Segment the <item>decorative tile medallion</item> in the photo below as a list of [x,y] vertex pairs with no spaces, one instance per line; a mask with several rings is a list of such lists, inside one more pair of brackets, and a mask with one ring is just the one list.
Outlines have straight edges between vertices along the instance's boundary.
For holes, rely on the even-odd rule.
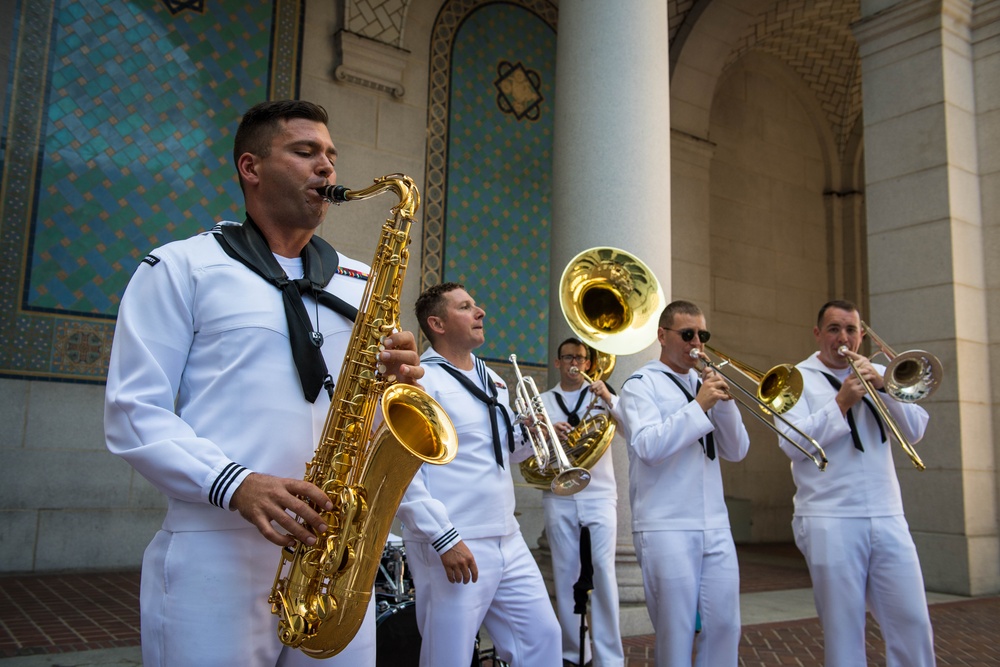
[[498,78],[493,82],[498,91],[497,100],[497,105],[503,113],[514,114],[518,120],[526,118],[530,120],[538,120],[540,116],[540,106],[544,99],[541,94],[541,80],[538,72],[524,68],[521,63],[513,64],[502,60],[497,67]]

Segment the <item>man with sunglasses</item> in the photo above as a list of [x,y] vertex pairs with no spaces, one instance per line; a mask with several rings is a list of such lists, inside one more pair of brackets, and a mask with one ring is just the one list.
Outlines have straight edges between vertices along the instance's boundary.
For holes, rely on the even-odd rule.
[[[660,358],[644,365],[623,384],[620,407],[627,444],[634,543],[643,578],[647,609],[655,631],[655,651],[657,667],[691,666],[692,648],[696,653],[694,664],[700,667],[736,667],[741,630],[738,564],[723,493],[720,460],[739,461],[746,456],[750,442],[735,401],[731,400],[726,381],[711,369],[699,373],[697,356],[710,337],[703,313],[694,303],[675,300],[664,309],[659,321]],[[696,636],[696,617],[700,614],[702,631]]]
[[[617,525],[617,490],[610,450],[606,451],[590,469],[591,479],[586,488],[571,496],[560,496],[545,490],[543,502],[546,535],[551,549],[557,612],[562,629],[563,664],[567,667],[577,665],[580,660],[580,617],[576,612],[574,584],[579,580],[581,569],[581,530],[586,526],[590,535],[590,555],[593,566],[593,591],[591,601],[593,663],[600,667],[623,667],[624,659],[619,623],[619,599],[615,568]],[[540,396],[556,431],[563,442],[586,415],[591,402],[596,399],[593,416],[599,412],[609,413],[619,423],[621,418],[616,409],[619,400],[602,380],[586,383],[583,374],[591,370],[589,348],[577,338],[568,338],[559,345],[554,366],[559,371],[560,382]],[[585,642],[583,664],[591,662],[591,646]]]

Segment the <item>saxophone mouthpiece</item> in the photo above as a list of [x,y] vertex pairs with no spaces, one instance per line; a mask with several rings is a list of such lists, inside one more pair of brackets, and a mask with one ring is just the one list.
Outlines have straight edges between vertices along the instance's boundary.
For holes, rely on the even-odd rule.
[[330,203],[339,204],[347,201],[347,193],[351,191],[343,185],[328,185],[316,189],[323,198]]

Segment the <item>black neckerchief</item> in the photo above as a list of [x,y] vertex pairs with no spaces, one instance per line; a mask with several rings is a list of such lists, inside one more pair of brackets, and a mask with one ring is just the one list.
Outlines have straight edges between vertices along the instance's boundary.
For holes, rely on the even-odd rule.
[[588,392],[581,388],[576,406],[571,410],[569,410],[563,399],[562,395],[555,391],[553,393],[555,399],[563,413],[567,415],[567,421],[572,427],[576,427],[581,422],[578,413]]
[[[704,438],[699,438],[699,442],[703,444],[703,449],[710,460],[714,460],[716,457],[713,432],[709,432]],[[694,402],[695,398],[678,378],[672,374],[665,371],[661,371],[677,385],[689,402]],[[696,381],[696,393],[701,387],[701,381]]]
[[423,364],[437,364],[463,385],[473,396],[485,404],[488,409],[492,434],[494,452],[496,461],[500,468],[504,467],[499,428],[496,415],[498,410],[504,419],[508,438],[509,451],[514,452],[514,438],[512,424],[506,408],[498,400],[498,392],[494,383],[491,379],[484,362],[477,357],[475,361],[475,367],[481,382],[489,389],[489,394],[482,388],[478,386],[457,368],[441,356],[431,356],[423,360]]
[[291,281],[274,256],[261,232],[248,214],[243,225],[221,224],[215,238],[229,256],[245,265],[281,291],[287,322],[292,354],[305,397],[310,403],[315,402],[321,388],[325,386],[332,397],[333,382],[319,348],[323,342],[321,333],[312,330],[312,325],[302,299],[302,293],[308,292],[321,304],[354,321],[358,310],[335,295],[323,290],[336,273],[339,265],[339,256],[334,248],[315,234],[301,253],[304,278]]
[[[851,433],[855,448],[861,452],[865,451],[860,436],[853,413],[853,407],[846,412],[846,417]],[[863,397],[862,402],[871,412],[874,417],[879,428],[882,443],[886,438],[883,422],[874,406]],[[834,389],[839,392],[843,384],[833,376],[827,373],[820,371]]]

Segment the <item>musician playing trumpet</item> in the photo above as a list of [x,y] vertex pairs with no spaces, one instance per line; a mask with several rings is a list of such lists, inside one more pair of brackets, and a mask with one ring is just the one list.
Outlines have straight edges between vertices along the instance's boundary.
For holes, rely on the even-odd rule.
[[[623,383],[621,403],[622,423],[628,444],[630,492],[634,543],[643,578],[647,609],[655,631],[655,653],[657,667],[691,666],[692,648],[696,651],[695,665],[702,667],[736,667],[741,632],[738,564],[723,493],[720,460],[741,461],[749,450],[749,437],[725,379],[712,370],[698,371],[699,357],[710,336],[703,313],[694,303],[674,300],[661,313],[657,335],[661,350],[659,359],[647,363]],[[696,616],[700,613],[703,631],[696,636]]]
[[[590,469],[591,479],[586,488],[572,495],[558,495],[550,491],[544,491],[543,502],[546,535],[551,550],[557,614],[562,628],[562,646],[564,665],[577,665],[580,660],[580,617],[575,612],[574,586],[581,574],[580,530],[585,527],[589,529],[593,570],[593,585],[591,615],[594,664],[609,667],[620,667],[625,664],[619,624],[619,600],[615,569],[617,522],[617,490],[611,454],[608,448]],[[547,413],[554,422],[554,427],[564,445],[574,429],[585,428],[593,422],[587,418],[597,412],[609,413],[619,423],[621,418],[616,409],[619,400],[602,380],[589,381],[586,376],[592,371],[589,348],[577,338],[569,338],[559,345],[554,365],[561,377],[558,385],[541,394]],[[591,646],[584,641],[584,664],[591,662]]]
[[[921,440],[928,422],[928,412],[914,403],[903,403],[882,392],[884,367],[857,353],[864,334],[859,312],[852,302],[837,300],[822,305],[813,331],[818,351],[797,365],[805,383],[800,401],[784,415],[788,421],[814,437],[830,456],[830,469],[822,474],[792,446],[779,439],[782,450],[790,457],[795,488],[793,526],[795,541],[808,563],[816,606],[824,631],[826,667],[855,667],[866,664],[865,635],[866,605],[878,623],[885,638],[887,667],[922,667],[935,664],[932,633],[919,559],[904,516],[900,491],[893,460],[889,427],[872,403],[858,375],[865,378],[880,396],[901,434],[911,442]],[[790,437],[797,437],[778,423]]]

